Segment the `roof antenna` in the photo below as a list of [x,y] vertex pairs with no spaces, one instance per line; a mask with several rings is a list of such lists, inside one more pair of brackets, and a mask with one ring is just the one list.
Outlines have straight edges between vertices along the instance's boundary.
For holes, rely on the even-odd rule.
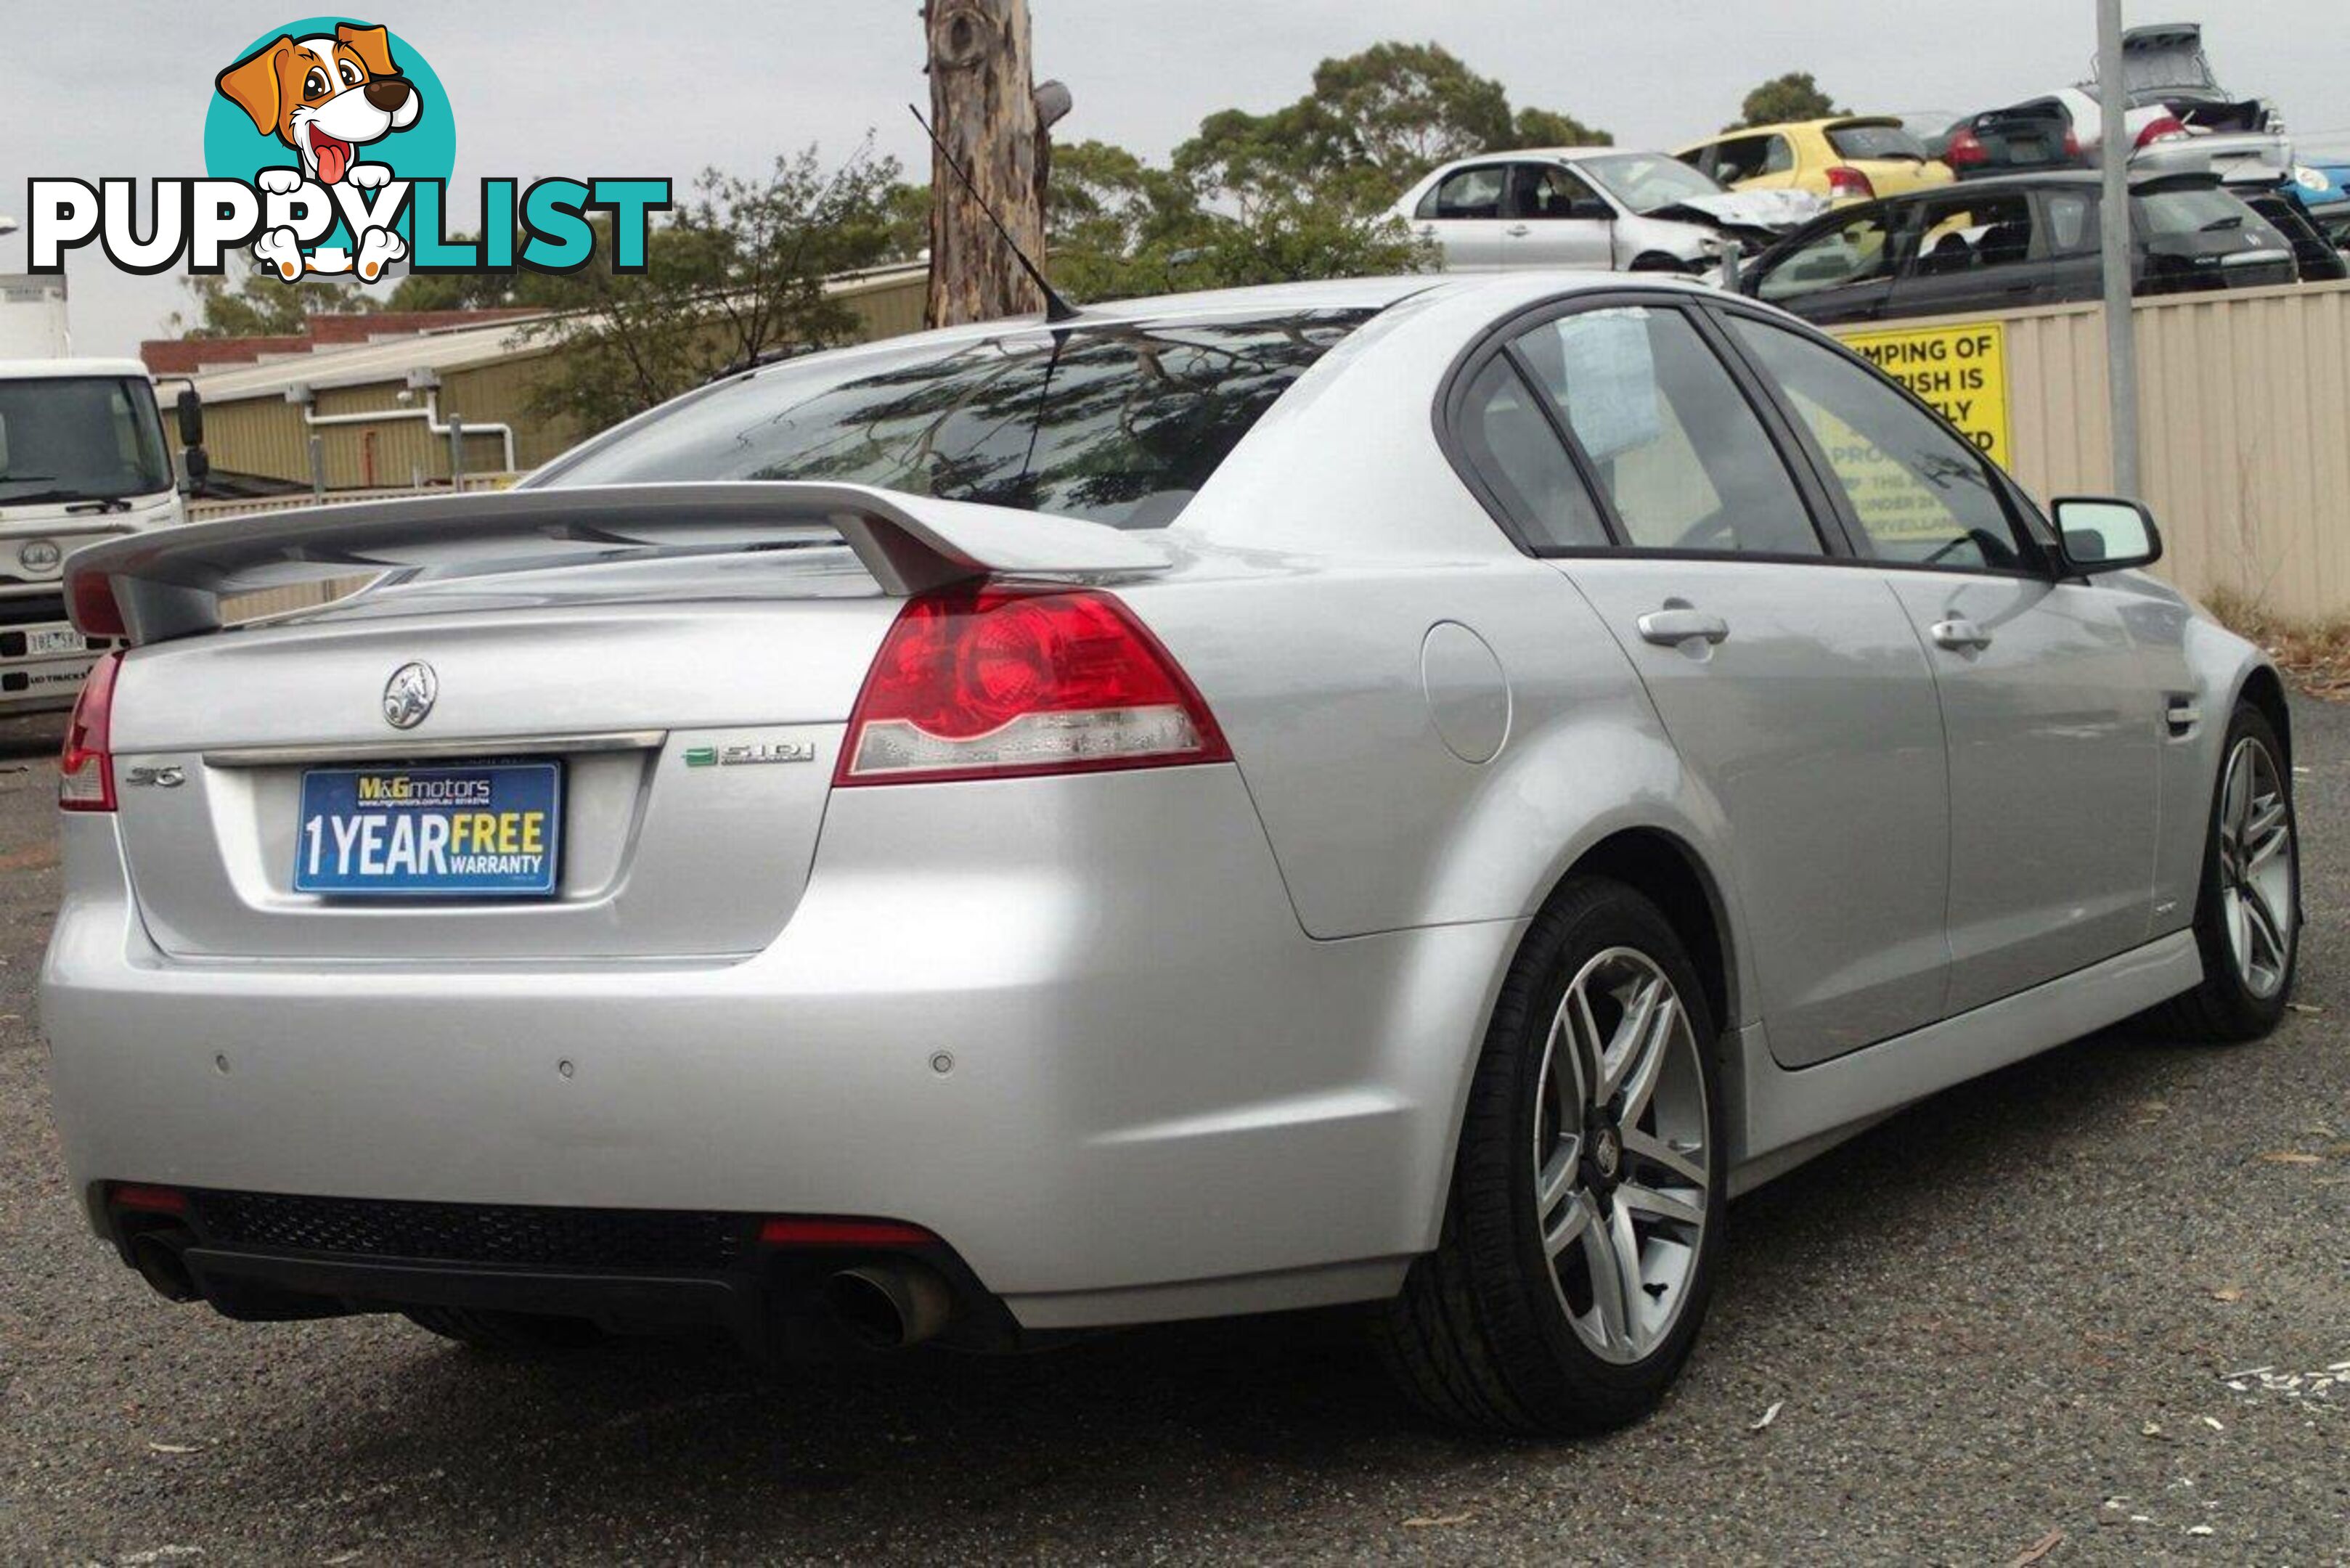
[[975,203],[979,205],[1009,251],[1041,292],[1045,301],[1045,320],[1049,324],[1058,324],[1078,319],[1081,313],[1055,290],[1040,269],[1014,240],[999,217],[976,189],[972,181],[921,112],[910,103],[907,107],[931,140],[944,162],[951,169]]

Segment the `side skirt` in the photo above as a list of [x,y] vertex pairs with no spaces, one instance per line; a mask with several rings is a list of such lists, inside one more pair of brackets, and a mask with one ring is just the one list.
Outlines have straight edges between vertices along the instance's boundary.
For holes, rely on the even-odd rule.
[[1922,1029],[1815,1065],[1790,1071],[1773,1060],[1762,1024],[1745,1028],[1732,1046],[1742,1064],[1742,1104],[1734,1104],[1732,1191],[1750,1190],[1898,1109],[1946,1088],[2039,1054],[2150,1008],[2200,983],[2203,967],[2191,931],[2180,930],[2100,963]]

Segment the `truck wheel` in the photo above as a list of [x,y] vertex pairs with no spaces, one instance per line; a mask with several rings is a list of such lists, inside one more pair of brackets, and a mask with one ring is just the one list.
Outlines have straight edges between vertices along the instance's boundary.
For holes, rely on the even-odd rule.
[[1471,1089],[1439,1248],[1414,1262],[1402,1293],[1382,1311],[1378,1331],[1383,1355],[1404,1394],[1425,1413],[1455,1426],[1547,1436],[1614,1428],[1654,1407],[1689,1353],[1703,1315],[1722,1225],[1726,1186],[1713,1022],[1699,976],[1670,926],[1648,899],[1612,879],[1571,881],[1535,920],[1504,983]]

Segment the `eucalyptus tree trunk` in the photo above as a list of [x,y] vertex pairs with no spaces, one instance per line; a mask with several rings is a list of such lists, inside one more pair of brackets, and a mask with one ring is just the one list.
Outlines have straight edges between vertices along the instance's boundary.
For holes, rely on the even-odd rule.
[[[931,121],[945,148],[1017,245],[1041,266],[1044,261],[1043,141],[1032,82],[1029,22],[1025,0],[924,0]],[[931,265],[926,317],[934,327],[1041,311],[1045,301],[944,154],[934,149],[931,167]]]

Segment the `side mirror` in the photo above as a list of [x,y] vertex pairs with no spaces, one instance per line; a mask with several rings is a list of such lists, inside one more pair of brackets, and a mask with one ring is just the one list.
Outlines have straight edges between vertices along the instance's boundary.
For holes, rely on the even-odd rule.
[[203,442],[203,420],[200,397],[192,387],[186,387],[178,393],[175,405],[176,421],[181,444],[186,448],[196,448]]
[[2148,510],[2139,503],[2117,498],[2064,497],[2054,500],[2050,512],[2061,542],[2062,565],[2073,573],[2086,576],[2142,567],[2159,560],[2164,550],[2159,532]]
[[1586,197],[1571,202],[1566,210],[1566,216],[1571,220],[1592,222],[1612,222],[1616,216],[1615,211],[1603,198]]

